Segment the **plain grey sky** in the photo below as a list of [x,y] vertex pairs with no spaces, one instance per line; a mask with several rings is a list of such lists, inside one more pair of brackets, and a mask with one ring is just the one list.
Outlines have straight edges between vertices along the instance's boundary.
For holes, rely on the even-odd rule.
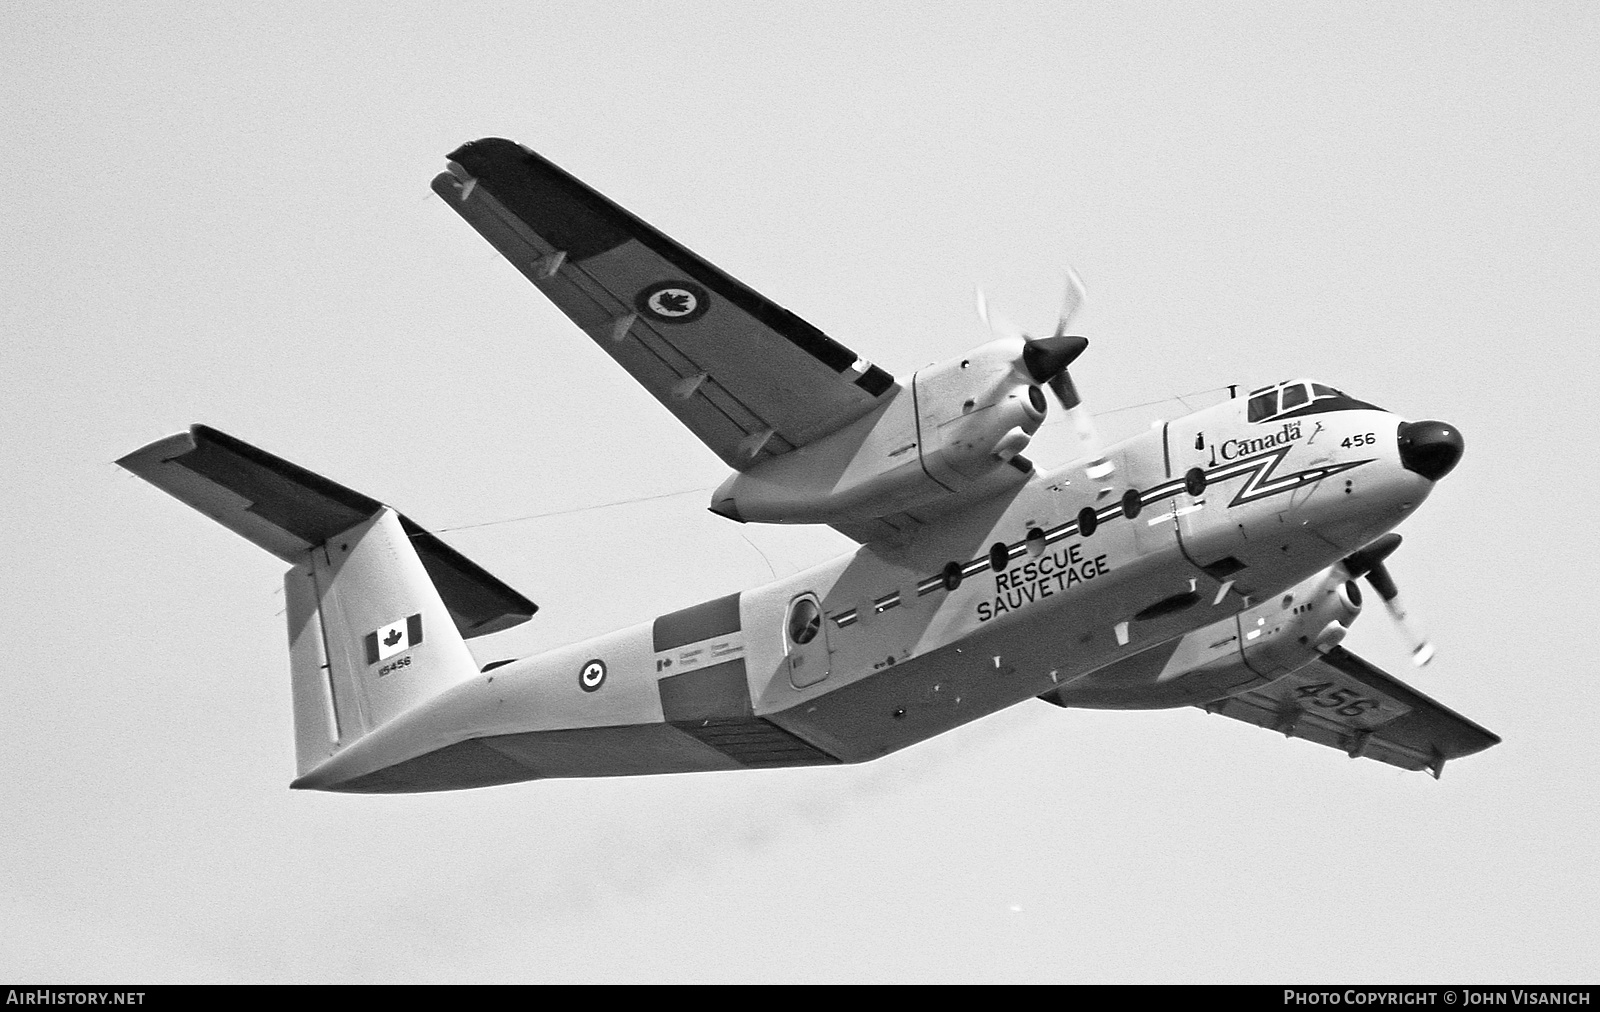
[[[61,981],[1591,981],[1600,975],[1593,629],[1596,285],[1600,278],[1600,14],[1592,4],[371,4],[8,4],[0,12],[0,162],[6,171],[0,289],[5,664],[0,665],[0,976]],[[1392,568],[1441,650],[1419,675],[1379,611],[1360,621],[1353,648],[1506,738],[1435,781],[1190,710],[1126,715],[1025,705],[866,767],[519,785],[450,795],[363,797],[295,793],[280,563],[110,464],[125,451],[202,420],[446,528],[717,484],[721,465],[427,189],[450,149],[485,134],[524,142],[835,337],[900,375],[981,342],[973,285],[1024,325],[1049,326],[1068,262],[1090,287],[1078,384],[1099,411],[1223,385],[1313,375],[1408,416],[1447,418],[1466,433],[1467,457],[1411,522]],[[737,526],[708,513],[703,493],[448,534],[453,544],[543,605],[533,622],[473,646],[481,660],[526,654],[769,579],[850,547],[833,532]],[[1044,461],[1071,453],[1070,427],[1046,425]]]

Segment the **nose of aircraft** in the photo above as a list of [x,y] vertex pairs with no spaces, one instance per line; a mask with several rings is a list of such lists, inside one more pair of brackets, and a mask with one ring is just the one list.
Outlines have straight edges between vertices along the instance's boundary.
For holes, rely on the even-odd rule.
[[1429,420],[1411,423],[1400,423],[1397,434],[1400,458],[1404,467],[1432,481],[1437,481],[1451,471],[1458,463],[1464,450],[1464,441],[1459,431],[1455,427],[1440,421]]

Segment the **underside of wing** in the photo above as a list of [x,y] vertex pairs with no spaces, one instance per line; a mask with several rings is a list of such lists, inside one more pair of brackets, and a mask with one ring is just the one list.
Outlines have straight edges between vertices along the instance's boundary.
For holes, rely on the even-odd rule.
[[[288,563],[301,564],[308,552],[379,513],[385,504],[208,426],[196,425],[189,430],[159,440],[121,458],[117,463]],[[464,638],[508,629],[530,618],[538,606],[402,514],[398,520]]]
[[813,441],[870,412],[898,388],[892,376],[699,257],[540,156],[510,141],[491,138],[468,143],[451,154],[449,170],[435,178],[432,188],[566,314],[729,465],[739,470]]
[[1426,770],[1439,776],[1446,761],[1479,752],[1501,742],[1499,737],[1415,690],[1343,648],[1337,646],[1309,664],[1265,686],[1207,704],[1202,709],[1344,751],[1353,758],[1371,758],[1409,770]]

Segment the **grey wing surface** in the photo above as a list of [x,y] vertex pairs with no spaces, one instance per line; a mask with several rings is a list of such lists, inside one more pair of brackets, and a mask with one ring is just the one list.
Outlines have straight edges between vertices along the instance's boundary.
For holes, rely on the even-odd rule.
[[729,465],[740,470],[816,440],[884,404],[898,387],[892,376],[668,237],[542,157],[510,141],[490,138],[468,143],[449,155],[449,169],[433,180],[433,189],[587,334]]
[[1339,646],[1309,664],[1269,684],[1204,705],[1202,709],[1344,751],[1352,757],[1372,758],[1408,770],[1426,770],[1438,777],[1446,761],[1479,752],[1501,742],[1497,736]]
[[[194,425],[190,430],[158,440],[121,458],[117,463],[288,563],[300,564],[308,552],[384,509],[382,503],[208,426]],[[510,628],[532,617],[538,606],[402,514],[399,520],[463,637],[469,638]]]

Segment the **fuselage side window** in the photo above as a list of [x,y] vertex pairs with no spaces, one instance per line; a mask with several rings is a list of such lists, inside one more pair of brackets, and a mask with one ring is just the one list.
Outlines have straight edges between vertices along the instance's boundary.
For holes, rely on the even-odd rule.
[[815,638],[821,627],[821,613],[815,601],[809,597],[801,597],[792,603],[787,630],[791,642],[798,645],[806,644]]
[[1297,383],[1284,387],[1281,409],[1287,410],[1305,403],[1309,400],[1304,384]]
[[1277,407],[1277,391],[1275,390],[1257,396],[1251,397],[1248,403],[1247,420],[1251,422],[1261,421],[1276,413]]

